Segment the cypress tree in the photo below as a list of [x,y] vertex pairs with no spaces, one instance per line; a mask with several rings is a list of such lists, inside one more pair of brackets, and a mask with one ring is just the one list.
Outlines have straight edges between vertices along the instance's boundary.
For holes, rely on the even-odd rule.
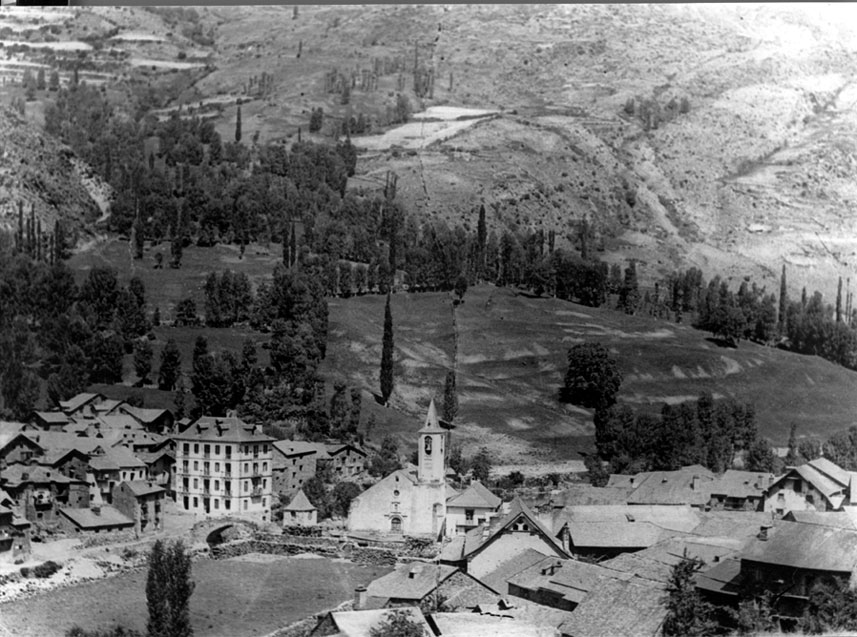
[[451,424],[458,412],[458,401],[456,391],[456,376],[454,370],[449,370],[446,375],[444,391],[443,406],[443,420]]
[[289,243],[290,262],[289,267],[294,266],[297,261],[297,245],[295,224],[291,223],[291,229]]
[[235,142],[238,143],[241,141],[242,135],[242,126],[241,107],[239,103],[237,113],[235,133]]
[[781,336],[785,336],[787,329],[787,307],[788,301],[787,290],[786,271],[785,264],[783,264],[782,269],[780,291],[778,311],[778,329]]
[[841,275],[838,281],[838,287],[836,301],[836,312],[835,321],[838,323],[842,321],[842,291],[843,285]]
[[161,354],[158,383],[159,389],[170,391],[174,388],[178,379],[181,369],[181,354],[176,342],[174,339],[170,338],[167,342]]
[[477,230],[478,254],[478,274],[479,278],[483,278],[486,256],[487,232],[485,207],[483,202],[480,207]]
[[380,386],[383,402],[386,406],[394,388],[393,365],[393,324],[391,310],[391,296],[388,291],[386,301],[385,310],[380,377]]

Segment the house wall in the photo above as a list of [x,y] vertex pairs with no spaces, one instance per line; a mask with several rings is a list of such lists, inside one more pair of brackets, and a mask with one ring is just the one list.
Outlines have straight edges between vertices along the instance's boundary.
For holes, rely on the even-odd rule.
[[764,499],[762,495],[744,498],[730,498],[724,495],[712,495],[709,505],[711,510],[753,511],[763,511]]
[[811,589],[816,582],[832,578],[839,580],[841,584],[847,585],[849,580],[849,574],[844,572],[823,571],[808,569],[802,569],[741,559],[741,572],[749,581],[775,593],[777,600],[777,610],[783,614],[793,616],[801,616]]
[[[446,531],[446,536],[451,537],[461,534],[487,520],[495,514],[495,511],[489,507],[459,507],[447,506]],[[466,517],[466,512],[469,508],[473,510],[473,519],[468,521]]]
[[510,582],[508,585],[508,590],[509,594],[541,605],[567,611],[572,611],[576,608],[577,603],[567,599],[559,592],[543,589],[533,589],[522,587]]
[[56,465],[56,469],[63,475],[80,480],[85,480],[88,469],[88,460],[83,457],[75,455],[70,455],[65,458],[63,462]]
[[362,454],[350,448],[347,448],[331,458],[334,473],[342,477],[351,477],[363,472],[365,464],[365,454]]
[[468,562],[468,573],[479,578],[493,571],[503,563],[522,553],[528,549],[533,549],[547,556],[554,556],[563,557],[540,535],[532,531],[521,531],[505,530],[478,553]]
[[309,453],[304,455],[287,457],[275,450],[272,455],[273,469],[273,491],[290,497],[305,484],[304,483],[316,474],[316,453]]
[[[764,502],[764,511],[773,512],[781,516],[790,511],[823,511],[832,510],[826,498],[810,484],[796,475],[776,484],[767,495]],[[800,484],[800,492],[796,491],[796,484]]]
[[32,458],[42,455],[42,450],[38,445],[26,438],[19,437],[13,442],[4,448],[0,450],[0,459],[5,459],[6,464],[21,463],[25,463]]

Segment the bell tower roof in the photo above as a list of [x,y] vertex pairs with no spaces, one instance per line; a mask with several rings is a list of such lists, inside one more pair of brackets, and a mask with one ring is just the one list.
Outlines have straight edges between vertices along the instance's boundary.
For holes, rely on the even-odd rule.
[[429,407],[425,422],[423,428],[418,431],[418,434],[435,433],[446,433],[446,430],[440,426],[434,401],[432,398]]

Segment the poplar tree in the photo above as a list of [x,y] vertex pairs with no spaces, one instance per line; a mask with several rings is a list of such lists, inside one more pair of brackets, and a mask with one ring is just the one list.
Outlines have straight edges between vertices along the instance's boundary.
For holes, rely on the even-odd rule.
[[842,320],[842,291],[843,285],[841,275],[838,281],[838,287],[836,301],[836,310],[835,321],[839,324]]
[[785,335],[787,330],[787,308],[788,304],[787,287],[785,263],[783,264],[782,269],[780,291],[778,311],[778,329],[781,337]]
[[161,540],[157,540],[150,553],[146,590],[147,605],[149,614],[147,629],[148,637],[190,637],[194,634],[190,622],[189,603],[195,584],[191,579],[191,558],[180,539],[168,546]]
[[380,386],[381,394],[384,404],[387,405],[393,390],[394,385],[393,368],[393,324],[391,310],[391,296],[388,291],[386,301],[385,310],[380,377]]
[[178,379],[181,369],[181,354],[175,340],[171,338],[167,341],[164,349],[161,354],[159,374],[158,381],[159,389],[170,391],[174,388]]
[[448,423],[452,423],[458,412],[458,402],[456,390],[456,376],[454,370],[449,370],[446,375],[444,391],[443,406],[443,420]]
[[242,135],[242,124],[241,107],[239,103],[237,113],[235,133],[235,142],[238,143],[241,141]]

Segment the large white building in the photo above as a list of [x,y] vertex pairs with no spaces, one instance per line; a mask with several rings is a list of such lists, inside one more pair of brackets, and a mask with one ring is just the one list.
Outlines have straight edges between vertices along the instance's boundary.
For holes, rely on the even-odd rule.
[[202,417],[174,437],[176,444],[175,482],[176,501],[180,509],[209,516],[246,516],[266,521],[270,520],[273,483],[272,474],[272,448],[273,438],[262,433],[255,425],[247,424],[237,418]]
[[424,426],[418,433],[418,465],[416,474],[403,470],[395,471],[359,495],[351,504],[347,525],[348,530],[411,535],[431,535],[436,538],[444,529],[448,488],[445,480],[447,431],[439,426],[435,405],[431,402]]

